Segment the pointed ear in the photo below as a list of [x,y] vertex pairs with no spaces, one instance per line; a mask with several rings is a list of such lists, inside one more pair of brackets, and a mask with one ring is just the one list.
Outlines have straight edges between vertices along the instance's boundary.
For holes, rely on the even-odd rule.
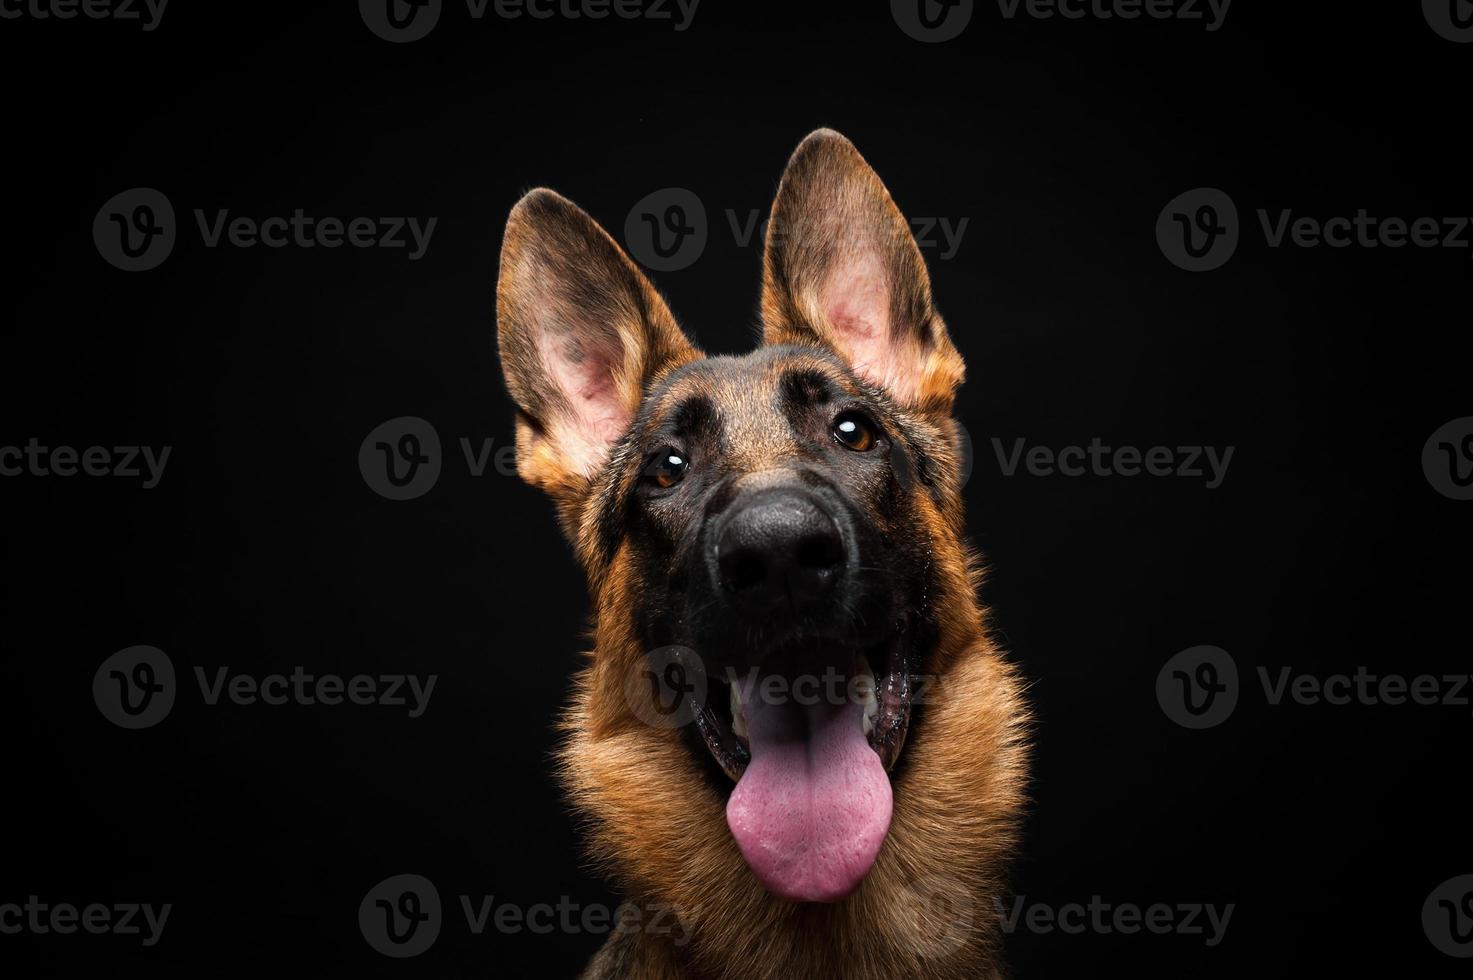
[[829,129],[810,134],[794,152],[783,175],[769,222],[764,261],[763,310],[764,344],[820,344],[837,352],[861,378],[885,389],[903,409],[948,414],[965,367],[932,303],[929,275],[910,228],[879,178],[848,139]]
[[647,384],[664,371],[701,355],[684,336],[658,292],[617,244],[587,213],[551,190],[537,189],[524,196],[511,212],[504,237],[497,290],[498,343],[507,386],[520,409],[517,425],[517,466],[524,480],[547,490],[565,508],[565,522],[633,419]]

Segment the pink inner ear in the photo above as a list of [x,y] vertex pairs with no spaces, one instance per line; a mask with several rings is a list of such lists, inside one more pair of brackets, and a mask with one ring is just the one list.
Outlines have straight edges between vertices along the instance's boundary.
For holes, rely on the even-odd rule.
[[606,460],[609,448],[623,433],[630,421],[630,412],[623,402],[616,378],[616,371],[623,366],[618,352],[601,338],[575,335],[572,331],[559,332],[547,331],[539,337],[539,351],[548,376],[560,390],[569,410],[568,416],[553,423],[559,428],[558,438],[571,468],[591,476]]
[[903,403],[914,395],[915,382],[901,362],[901,353],[894,342],[889,285],[882,264],[874,254],[866,254],[847,261],[829,275],[820,292],[819,300],[822,312],[835,334],[835,341],[857,375],[887,390]]

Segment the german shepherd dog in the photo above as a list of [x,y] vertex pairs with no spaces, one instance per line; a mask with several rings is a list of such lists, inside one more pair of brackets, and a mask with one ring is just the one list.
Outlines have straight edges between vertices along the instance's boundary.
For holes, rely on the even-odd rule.
[[[497,300],[499,354],[517,413],[517,471],[549,494],[586,573],[594,606],[593,650],[577,675],[559,758],[561,777],[588,830],[591,857],[627,895],[626,909],[669,909],[681,928],[617,927],[583,974],[592,978],[1001,977],[999,906],[1025,794],[1028,725],[1020,678],[995,647],[976,596],[981,564],[964,538],[960,432],[950,413],[965,367],[932,300],[929,275],[910,228],[877,175],[843,135],[820,129],[797,147],[781,180],[764,241],[760,347],[745,356],[704,356],[682,332],[660,294],[608,234],[585,212],[549,189],[532,190],[511,211],[501,253]],[[684,724],[651,724],[667,706],[657,678],[676,676]]]

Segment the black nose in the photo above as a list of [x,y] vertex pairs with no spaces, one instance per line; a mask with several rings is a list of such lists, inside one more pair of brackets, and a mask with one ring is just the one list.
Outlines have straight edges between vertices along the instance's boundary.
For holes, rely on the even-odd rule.
[[840,531],[832,518],[811,496],[800,491],[785,490],[764,494],[748,502],[739,502],[720,530],[716,548],[718,583],[728,599],[752,613],[819,600],[832,591],[843,577],[846,554]]

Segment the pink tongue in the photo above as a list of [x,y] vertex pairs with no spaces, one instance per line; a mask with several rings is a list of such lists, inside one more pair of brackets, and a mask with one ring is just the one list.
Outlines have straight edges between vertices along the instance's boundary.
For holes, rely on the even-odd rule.
[[728,824],[749,867],[768,890],[781,897],[797,901],[835,902],[852,892],[871,868],[888,830],[892,812],[892,793],[889,778],[863,731],[861,704],[829,705],[826,685],[817,685],[818,704],[800,704],[794,699],[815,700],[800,685],[795,693],[779,695],[775,704],[765,704],[761,685],[746,681],[744,703],[752,759],[731,795],[726,809]]

